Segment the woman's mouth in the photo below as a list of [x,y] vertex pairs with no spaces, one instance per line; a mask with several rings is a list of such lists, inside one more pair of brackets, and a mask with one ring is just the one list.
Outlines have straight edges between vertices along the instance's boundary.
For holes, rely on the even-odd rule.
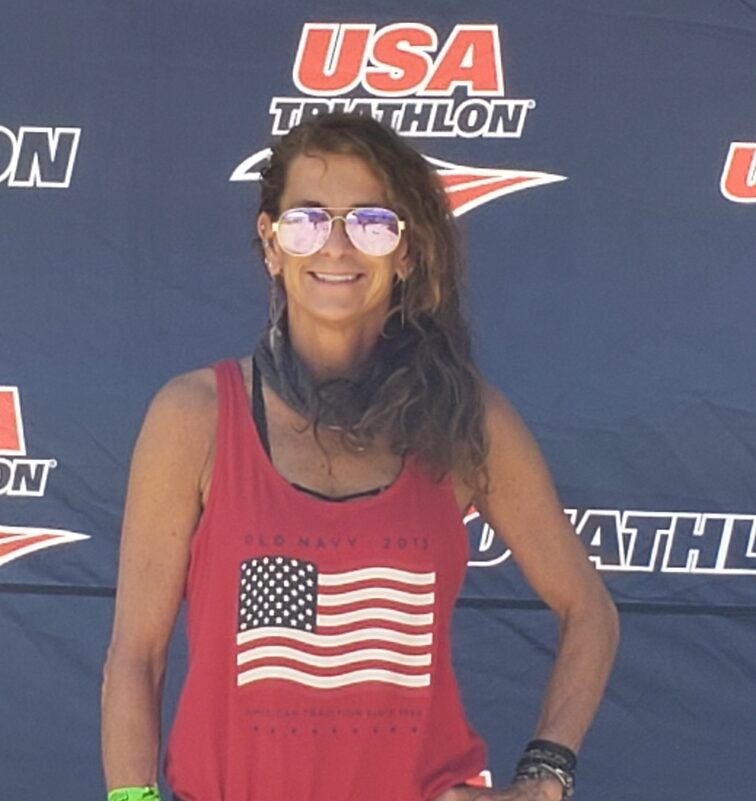
[[352,283],[358,280],[361,274],[340,274],[316,272],[309,273],[317,280],[321,282],[334,284],[339,283],[343,284]]

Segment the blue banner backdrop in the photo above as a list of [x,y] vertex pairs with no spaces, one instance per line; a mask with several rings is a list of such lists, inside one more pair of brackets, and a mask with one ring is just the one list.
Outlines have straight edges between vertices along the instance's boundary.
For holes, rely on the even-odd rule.
[[[752,746],[756,733],[756,372],[756,3],[751,0],[553,0],[387,1],[380,5],[325,3],[190,2],[5,0],[0,29],[0,505],[0,798],[27,801],[56,797],[95,801],[104,795],[98,748],[98,682],[110,628],[123,495],[130,452],[148,401],[163,382],[180,372],[249,351],[266,314],[266,279],[251,246],[259,169],[272,136],[330,107],[379,116],[408,136],[439,170],[463,230],[470,267],[468,304],[481,368],[515,403],[541,442],[569,516],[622,611],[624,637],[607,697],[581,755],[578,797],[587,801],[704,801],[753,797]],[[503,786],[535,720],[555,643],[554,622],[524,584],[504,544],[475,513],[469,514],[470,566],[455,625],[456,661],[469,716],[489,742],[494,781]],[[169,721],[181,676],[184,647],[179,633],[172,655],[166,712]]]

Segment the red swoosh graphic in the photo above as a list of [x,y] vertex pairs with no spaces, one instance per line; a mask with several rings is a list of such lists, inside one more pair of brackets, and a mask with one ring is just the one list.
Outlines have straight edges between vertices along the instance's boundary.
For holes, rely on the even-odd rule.
[[[426,156],[426,160],[435,168],[448,195],[451,209],[455,216],[459,216],[474,208],[501,196],[525,189],[565,180],[566,176],[537,171],[497,168],[487,168],[461,165]],[[230,177],[229,181],[256,181],[260,179],[260,169],[268,163],[271,151],[267,148],[256,152],[244,160],[235,168]]]
[[565,176],[536,171],[471,167],[444,161],[426,156],[426,160],[435,167],[449,198],[450,207],[455,216],[460,216],[470,210],[501,196],[536,186],[566,180]]
[[90,535],[59,529],[8,526],[0,524],[0,566],[35,551],[54,546],[81,540],[88,539]]

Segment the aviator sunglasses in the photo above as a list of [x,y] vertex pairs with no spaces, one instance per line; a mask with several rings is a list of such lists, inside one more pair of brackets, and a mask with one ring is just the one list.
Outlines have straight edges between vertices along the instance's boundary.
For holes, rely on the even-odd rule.
[[323,207],[302,207],[285,210],[271,226],[282,249],[291,256],[308,256],[314,254],[325,245],[331,233],[333,220],[342,220],[349,240],[359,251],[372,256],[384,256],[390,254],[398,247],[405,224],[392,210],[380,207],[357,207],[342,215],[331,215],[332,209]]

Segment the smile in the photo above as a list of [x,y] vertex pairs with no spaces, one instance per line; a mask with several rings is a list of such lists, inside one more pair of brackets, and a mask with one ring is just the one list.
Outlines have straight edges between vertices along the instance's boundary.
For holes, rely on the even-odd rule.
[[360,278],[360,274],[336,274],[313,272],[310,274],[317,279],[316,280],[327,283],[352,283],[356,281]]

